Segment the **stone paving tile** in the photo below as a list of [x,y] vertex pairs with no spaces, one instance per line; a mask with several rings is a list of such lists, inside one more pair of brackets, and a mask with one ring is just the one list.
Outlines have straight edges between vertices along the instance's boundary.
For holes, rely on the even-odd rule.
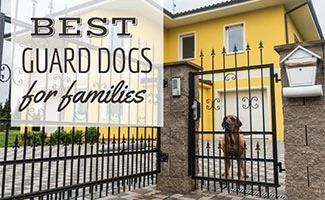
[[226,191],[222,192],[218,191],[214,192],[208,191],[202,191],[198,190],[187,194],[178,194],[163,192],[156,190],[156,186],[151,186],[141,189],[128,192],[125,192],[124,195],[116,195],[114,196],[110,195],[107,197],[100,198],[99,200],[111,199],[130,200],[211,200],[209,199],[214,200],[212,199],[219,200],[264,200],[267,198],[260,198],[256,196],[246,195],[248,196],[242,195],[244,194],[229,193]]

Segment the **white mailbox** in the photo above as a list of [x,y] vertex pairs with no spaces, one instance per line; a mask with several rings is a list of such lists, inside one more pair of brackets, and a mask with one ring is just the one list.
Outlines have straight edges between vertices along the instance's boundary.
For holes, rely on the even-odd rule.
[[323,96],[323,91],[321,85],[315,85],[316,81],[317,67],[318,59],[321,59],[321,57],[313,52],[299,45],[299,46],[289,53],[286,57],[281,60],[281,64],[284,63],[286,70],[290,87],[283,87],[283,97],[302,97]]

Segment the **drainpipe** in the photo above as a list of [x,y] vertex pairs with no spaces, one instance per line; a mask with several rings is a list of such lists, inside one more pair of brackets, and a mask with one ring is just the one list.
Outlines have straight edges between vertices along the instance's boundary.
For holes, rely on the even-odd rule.
[[290,10],[285,13],[285,28],[286,44],[290,43],[289,42],[288,27],[288,17],[289,17],[288,15],[293,12],[305,6],[306,5],[308,5],[308,1],[310,0],[307,0],[306,2]]

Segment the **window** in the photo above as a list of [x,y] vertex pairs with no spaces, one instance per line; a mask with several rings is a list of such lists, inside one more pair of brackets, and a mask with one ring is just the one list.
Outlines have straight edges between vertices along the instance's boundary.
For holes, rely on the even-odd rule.
[[195,35],[194,33],[190,33],[188,34],[184,34],[179,36],[179,59],[181,60],[194,59],[195,57]]
[[88,107],[87,103],[81,103],[79,102],[76,104],[74,117],[78,120],[85,120],[87,116],[88,111]]
[[232,53],[234,51],[234,47],[236,46],[238,51],[244,51],[245,42],[244,35],[244,23],[240,23],[240,24],[225,26],[225,42],[226,50],[228,53]]
[[115,103],[111,103],[109,104],[105,104],[105,108],[103,115],[104,113],[104,119],[116,120],[120,120],[125,118],[125,109],[123,105],[124,104]]

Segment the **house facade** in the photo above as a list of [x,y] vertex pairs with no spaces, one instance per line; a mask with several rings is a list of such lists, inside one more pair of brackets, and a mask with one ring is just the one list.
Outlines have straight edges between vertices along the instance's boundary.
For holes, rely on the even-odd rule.
[[[231,0],[200,8],[184,12],[173,14],[165,10],[164,25],[164,60],[166,63],[178,61],[187,61],[200,65],[203,60],[203,70],[212,70],[210,51],[215,49],[214,69],[234,68],[236,62],[237,66],[248,66],[247,55],[247,43],[250,48],[250,65],[269,64],[274,64],[275,73],[279,73],[280,69],[279,60],[279,55],[274,51],[273,47],[280,44],[293,43],[314,40],[318,40],[323,38],[312,3],[312,1],[298,0],[273,0],[275,1],[264,0],[256,1],[252,0]],[[243,101],[244,96],[248,94],[247,83],[247,77],[239,78],[239,84],[237,85],[239,93],[235,93],[235,84],[231,83],[227,85],[227,106],[222,105],[224,93],[220,90],[223,87],[222,80],[216,77],[213,89],[201,81],[204,86],[198,88],[205,90],[201,108],[205,126],[204,130],[217,129],[222,129],[221,124],[223,113],[230,114],[236,114],[236,102]],[[250,91],[250,95],[259,99],[265,99],[265,109],[261,107],[253,111],[253,127],[249,127],[248,123],[248,115],[241,107],[239,111],[243,125],[242,129],[254,131],[265,125],[264,129],[269,129],[271,125],[270,118],[270,108],[267,106],[270,93],[269,82],[264,83],[263,89],[260,88],[260,75],[253,73],[251,79],[252,88],[257,88]],[[275,85],[277,132],[277,138],[283,140],[282,86],[280,82]],[[213,113],[209,111],[206,99],[211,99],[211,94],[218,98],[221,103],[220,110]],[[263,63],[261,63],[259,42],[263,41]],[[264,112],[265,120],[264,125],[262,125],[262,114]],[[215,122],[210,121],[212,115],[216,115]],[[237,49],[236,54],[236,61],[234,58],[234,45]],[[202,51],[204,55],[201,60],[200,52]],[[223,111],[224,106],[227,111]]]
[[[247,43],[250,47],[250,65],[257,65],[261,64],[259,44],[263,41],[263,64],[274,64],[275,72],[280,74],[279,56],[272,47],[283,44],[323,39],[323,36],[311,1],[299,0],[229,0],[199,8],[179,13],[173,13],[164,9],[164,62],[169,63],[181,61],[190,62],[200,66],[201,62],[200,52],[204,53],[202,70],[212,70],[210,52],[213,48],[216,54],[215,58],[214,69],[233,68],[236,61],[238,67],[247,66]],[[231,114],[238,114],[234,105],[243,101],[243,97],[248,95],[248,82],[246,77],[239,78],[238,91],[238,98],[235,89],[235,82],[230,82],[227,87],[227,106],[222,104],[224,95],[222,80],[217,77],[213,87],[206,84],[198,88],[204,91],[204,100],[201,107],[202,115],[206,121],[205,130],[222,130],[221,123],[224,113]],[[239,111],[244,131],[257,131],[263,129],[270,129],[271,125],[270,106],[269,108],[270,90],[269,83],[266,79],[265,85],[261,90],[260,73],[253,73],[251,78],[252,90],[250,95],[259,99],[265,99],[265,106],[264,111],[261,110],[262,106],[252,112],[252,127],[249,127],[248,112],[244,112],[241,107]],[[282,89],[281,81],[275,85],[277,131],[278,139],[283,139]],[[212,95],[220,100],[220,110],[213,113],[206,109],[208,105],[205,99],[212,99]],[[120,115],[125,115],[125,109],[115,108],[110,109],[110,118]],[[85,10],[90,17],[99,12],[105,13],[105,7],[93,11]],[[98,132],[103,133],[105,138],[110,137],[106,127],[100,127]],[[234,55],[234,45],[237,49],[235,62]],[[136,129],[130,129],[131,134],[136,134]],[[216,115],[214,122],[211,121],[212,115]],[[124,132],[128,132],[127,128],[122,128]],[[266,122],[261,122],[264,115]],[[113,127],[113,132],[118,129]],[[149,1],[148,4],[156,4]],[[69,131],[72,128],[66,127]]]

